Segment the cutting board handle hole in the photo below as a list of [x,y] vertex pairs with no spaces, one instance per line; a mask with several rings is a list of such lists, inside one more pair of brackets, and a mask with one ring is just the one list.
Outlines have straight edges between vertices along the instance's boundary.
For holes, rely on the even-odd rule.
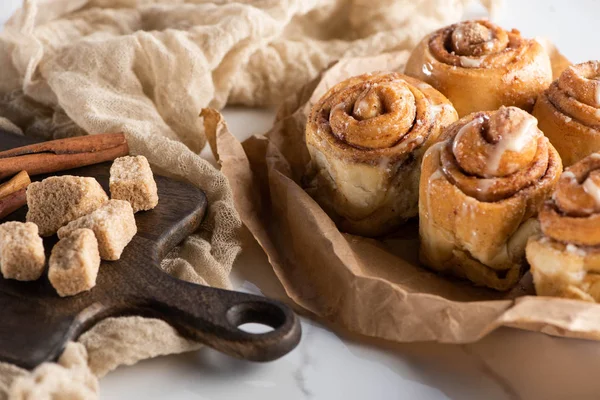
[[287,315],[284,310],[274,303],[269,303],[267,299],[264,301],[258,301],[246,302],[232,306],[227,312],[227,319],[230,324],[236,328],[247,333],[259,335],[269,333],[275,331],[280,328],[286,323]]
[[264,324],[254,323],[244,323],[246,324],[239,325],[237,328],[242,331],[247,333],[254,334],[263,334],[268,333],[274,331],[274,330],[275,329],[270,326]]

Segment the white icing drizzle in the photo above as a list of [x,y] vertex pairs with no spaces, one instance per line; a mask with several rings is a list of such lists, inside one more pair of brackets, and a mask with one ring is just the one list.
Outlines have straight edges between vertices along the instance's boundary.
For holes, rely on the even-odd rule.
[[483,62],[485,58],[473,58],[464,56],[460,56],[459,58],[461,66],[467,68],[479,68]]
[[518,130],[508,138],[499,141],[496,145],[493,153],[486,166],[486,173],[493,175],[497,174],[503,156],[506,151],[521,152],[526,146],[528,141],[531,137],[532,129],[537,122],[534,118],[528,118],[522,122]]
[[370,107],[369,103],[364,99],[363,99],[356,104],[356,111],[361,115],[365,115],[368,111]]
[[406,144],[409,145],[416,143],[416,146],[420,146],[425,140],[426,139],[424,136],[420,135],[418,137],[410,139],[411,140],[406,141]]
[[[460,221],[472,221],[476,219],[478,208],[479,210],[477,201],[472,198],[468,197],[460,206],[458,216]],[[478,227],[474,226],[469,232],[469,239],[466,244],[469,248],[471,243],[478,235]],[[471,222],[466,222],[464,223],[468,224]]]
[[[427,190],[427,218],[432,218],[431,205],[431,200],[430,196],[432,183],[433,182],[442,178],[443,178],[443,174],[440,168],[438,167],[435,172],[430,175],[428,179]],[[435,152],[439,151],[436,148]]]
[[600,153],[592,153],[592,154],[588,156],[592,159],[599,160],[600,158]]
[[439,115],[443,114],[444,110],[446,110],[450,111],[450,105],[444,103],[440,104],[436,104],[430,103],[431,114],[430,115],[430,124],[434,124]]
[[548,237],[544,236],[540,238],[539,241],[540,244],[545,244],[550,243],[551,240]]
[[444,103],[440,104],[431,104],[431,109],[432,109],[434,114],[436,115],[441,114],[445,109],[450,111],[451,107],[449,104]]
[[478,124],[482,124],[484,121],[483,117],[477,117],[470,122],[461,127],[455,137],[453,142],[452,149],[453,153],[456,154],[457,150],[458,143],[460,143],[462,137],[466,131],[466,130],[470,129],[472,125]]
[[493,185],[494,183],[494,179],[489,179],[483,178],[477,180],[477,190],[482,193],[487,193]]
[[569,243],[569,244],[566,245],[566,251],[569,253],[576,255],[582,256],[586,256],[586,252],[585,250],[580,248],[575,245]]
[[441,169],[438,169],[428,178],[429,182],[431,182],[435,180],[441,179],[443,176],[443,171],[442,173]]
[[562,177],[563,177],[570,180],[576,180],[576,177],[574,173],[570,171],[565,171],[562,173]]
[[593,197],[598,207],[600,207],[600,187],[596,185],[594,181],[593,180],[588,178],[584,181],[583,186],[584,191],[589,195]]
[[423,65],[422,70],[423,74],[429,77],[430,76],[432,75],[433,67],[431,63],[428,62]]
[[[431,157],[435,158],[436,170],[429,176],[425,198],[421,200],[425,203],[424,215],[420,215],[419,228],[422,233],[422,237],[421,246],[427,254],[427,257],[437,264],[441,264],[451,258],[454,245],[450,235],[443,230],[439,229],[434,223],[434,210],[432,206],[432,201],[439,202],[440,199],[434,197],[434,193],[433,186],[437,180],[446,179],[441,167],[439,157],[439,153],[442,148],[447,142],[443,142],[439,142],[430,147],[425,158]],[[420,206],[420,211],[424,209]]]
[[451,34],[453,35],[456,42],[460,42],[462,41],[464,36],[463,33],[462,29],[457,29]]
[[391,159],[388,157],[382,157],[380,160],[379,164],[379,168],[380,168],[388,172],[391,172]]

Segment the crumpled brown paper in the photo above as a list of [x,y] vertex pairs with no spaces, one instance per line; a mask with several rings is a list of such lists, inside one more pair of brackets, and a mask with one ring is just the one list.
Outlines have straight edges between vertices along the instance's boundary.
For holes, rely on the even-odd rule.
[[[395,341],[436,341],[450,343],[474,342],[500,326],[509,326],[561,336],[600,339],[600,305],[562,299],[535,297],[530,277],[526,275],[517,288],[506,294],[472,286],[466,282],[438,275],[418,265],[418,233],[416,223],[408,225],[393,237],[377,240],[341,233],[322,209],[300,186],[309,156],[304,139],[305,124],[310,107],[329,87],[351,76],[378,70],[402,70],[408,53],[400,52],[376,57],[344,59],[333,66],[282,106],[273,128],[264,136],[253,137],[241,144],[224,129],[215,129],[215,139],[223,172],[232,184],[235,202],[243,220],[268,255],[275,271],[290,297],[303,308],[346,329],[365,335]],[[218,128],[218,117],[205,111],[206,116]],[[564,57],[552,50],[552,60],[565,62]]]

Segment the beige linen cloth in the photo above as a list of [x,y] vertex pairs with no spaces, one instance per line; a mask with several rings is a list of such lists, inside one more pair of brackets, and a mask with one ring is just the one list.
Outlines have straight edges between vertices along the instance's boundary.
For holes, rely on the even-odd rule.
[[[231,190],[224,176],[198,155],[206,141],[199,110],[204,107],[220,108],[227,104],[260,105],[275,104],[317,75],[320,70],[339,58],[410,49],[426,33],[459,19],[470,0],[250,0],[243,1],[118,0],[25,0],[22,8],[9,20],[0,36],[0,115],[9,119],[0,123],[4,128],[47,139],[112,131],[126,132],[133,153],[145,155],[156,169],[185,179],[207,191],[210,207],[208,217],[199,233],[188,238],[162,265],[166,271],[180,278],[229,288],[229,272],[240,249],[235,233],[241,222],[233,206]],[[88,399],[98,397],[98,377],[123,364],[129,365],[146,358],[196,349],[198,345],[181,337],[163,321],[134,317],[105,320],[68,346],[58,362],[42,365],[32,373],[9,365],[0,365],[0,398],[25,399]],[[498,4],[495,0],[483,1],[489,7]]]

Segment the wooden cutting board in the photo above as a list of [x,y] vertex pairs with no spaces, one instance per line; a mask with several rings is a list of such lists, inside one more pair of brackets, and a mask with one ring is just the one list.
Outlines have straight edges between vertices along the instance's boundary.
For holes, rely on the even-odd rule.
[[[22,282],[0,278],[0,360],[30,369],[45,361],[56,360],[66,344],[104,318],[128,315],[139,315],[163,319],[173,326],[184,336],[204,343],[229,355],[255,361],[269,361],[278,358],[292,350],[299,342],[301,334],[300,323],[290,308],[279,302],[257,296],[212,288],[182,281],[172,277],[159,269],[160,262],[168,252],[199,227],[207,207],[207,199],[202,191],[188,184],[156,175],[160,202],[154,210],[136,214],[138,233],[127,247],[119,261],[102,261],[96,285],[92,290],[72,297],[60,298],[48,281],[46,274],[36,282]],[[65,174],[95,177],[109,194],[108,183],[110,162],[55,174]],[[0,131],[0,150],[31,144],[33,140]],[[262,334],[251,334],[237,328],[248,321],[271,326],[275,330]],[[25,220],[26,207],[2,220]],[[47,258],[57,237],[44,239]],[[43,175],[31,179],[42,180]]]

